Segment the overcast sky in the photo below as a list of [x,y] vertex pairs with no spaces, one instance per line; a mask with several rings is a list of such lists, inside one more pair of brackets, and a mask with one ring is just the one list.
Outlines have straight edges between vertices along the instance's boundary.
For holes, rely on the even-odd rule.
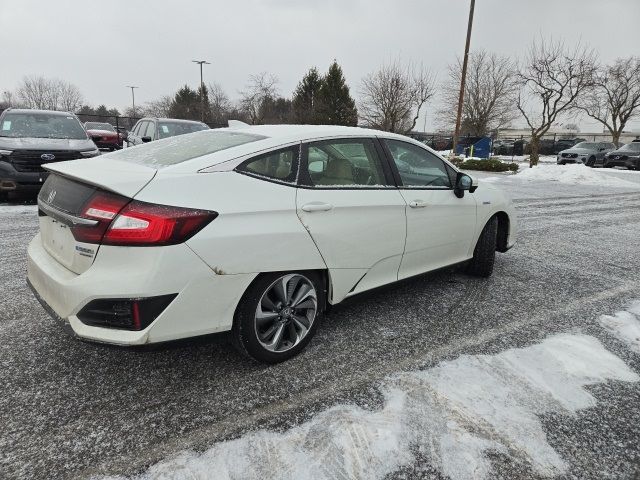
[[[304,73],[314,65],[324,72],[334,57],[340,63],[355,98],[362,77],[386,61],[397,59],[423,63],[442,79],[447,65],[463,52],[469,0],[235,0],[223,1],[155,0],[151,1],[111,0],[97,2],[82,0],[0,0],[0,91],[15,89],[24,75],[38,74],[68,80],[80,87],[89,105],[104,104],[122,109],[130,105],[131,95],[124,85],[137,85],[136,103],[143,103],[173,92],[186,83],[196,88],[200,73],[191,59],[205,59],[213,63],[204,67],[205,82],[217,81],[233,99],[252,73],[267,71],[277,75],[281,94],[289,96]],[[572,43],[580,40],[591,45],[605,62],[624,56],[640,55],[640,0],[477,0],[471,47],[511,56],[521,56],[535,36],[554,37]],[[581,122],[582,130],[602,130],[589,120]],[[427,128],[431,127],[434,102],[428,105]],[[633,128],[640,131],[640,122],[634,122]]]

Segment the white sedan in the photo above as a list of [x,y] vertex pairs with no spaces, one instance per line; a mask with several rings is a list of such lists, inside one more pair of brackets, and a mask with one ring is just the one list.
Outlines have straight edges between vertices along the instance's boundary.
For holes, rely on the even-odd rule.
[[90,160],[78,160],[47,165],[50,174],[38,197],[40,230],[28,247],[28,281],[41,303],[81,338],[123,345],[146,344],[230,330],[239,349],[260,362],[280,362],[300,352],[310,340],[326,307],[363,291],[455,264],[466,264],[468,273],[486,277],[492,273],[496,250],[505,253],[515,242],[516,216],[508,196],[487,184],[482,186],[422,144],[400,135],[357,128],[325,126],[243,126],[203,131],[122,150]]

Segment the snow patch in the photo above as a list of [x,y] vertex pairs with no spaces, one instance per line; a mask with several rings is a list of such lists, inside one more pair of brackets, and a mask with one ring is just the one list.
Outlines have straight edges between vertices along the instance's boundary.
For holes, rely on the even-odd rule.
[[37,205],[0,205],[0,214],[33,214],[37,213],[38,209]]
[[608,331],[619,340],[627,344],[632,351],[640,354],[640,301],[634,301],[626,311],[621,311],[617,312],[612,316],[604,315],[600,317],[599,321],[600,325]]
[[582,164],[554,165],[539,165],[532,168],[524,168],[514,177],[520,180],[537,181],[554,181],[565,184],[580,185],[588,185],[612,187],[637,187],[637,184],[620,178],[611,176],[598,170],[595,170]]
[[636,381],[640,379],[621,359],[607,351],[598,340],[590,336],[564,334],[548,338],[539,344],[524,348],[508,350],[495,355],[465,355],[427,370],[399,374],[387,379],[381,386],[385,404],[379,411],[369,411],[353,405],[337,406],[319,414],[306,423],[282,432],[261,431],[216,444],[204,453],[185,452],[152,466],[140,479],[268,479],[380,479],[415,460],[413,453],[418,451],[443,473],[454,479],[474,479],[491,478],[491,463],[484,453],[495,451],[527,461],[538,475],[553,476],[567,471],[567,464],[547,441],[538,415],[550,412],[570,414],[595,405],[597,400],[583,387],[609,380]]

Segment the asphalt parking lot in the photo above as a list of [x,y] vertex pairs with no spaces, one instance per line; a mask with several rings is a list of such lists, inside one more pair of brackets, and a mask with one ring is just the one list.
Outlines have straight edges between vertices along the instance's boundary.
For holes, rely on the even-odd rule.
[[[35,206],[0,205],[0,381],[4,391],[0,397],[0,478],[82,478],[105,475],[131,475],[145,471],[150,465],[186,449],[201,451],[220,441],[237,438],[260,429],[282,431],[305,422],[334,404],[353,404],[367,410],[379,409],[384,401],[377,386],[385,377],[400,372],[430,369],[462,355],[497,354],[511,348],[525,348],[559,333],[592,335],[636,373],[640,373],[640,355],[604,331],[596,320],[602,315],[614,313],[640,297],[640,185],[624,189],[590,188],[553,184],[518,184],[507,178],[502,185],[513,194],[520,217],[519,241],[514,249],[497,257],[495,272],[490,279],[471,278],[454,269],[424,276],[354,298],[330,311],[308,349],[291,361],[268,367],[251,363],[234,351],[225,334],[146,348],[126,349],[82,342],[70,336],[42,310],[25,284],[25,247],[38,228]],[[551,412],[539,415],[548,443],[568,465],[559,475],[564,478],[640,478],[640,383],[613,380],[585,387],[597,402],[573,415]],[[543,477],[515,447],[490,454],[491,478]],[[413,460],[385,477],[390,478],[447,478],[418,450]]]

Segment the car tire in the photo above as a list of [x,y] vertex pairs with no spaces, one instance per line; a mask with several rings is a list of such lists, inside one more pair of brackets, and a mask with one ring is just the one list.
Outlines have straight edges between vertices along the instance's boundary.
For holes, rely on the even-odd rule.
[[586,165],[593,168],[594,167],[595,167],[596,158],[592,156],[587,160]]
[[561,165],[565,165],[566,162],[562,161],[557,164]]
[[493,216],[486,224],[477,242],[472,259],[468,264],[466,270],[468,274],[481,277],[488,277],[492,274],[494,266],[496,253],[498,224],[497,217]]
[[[256,361],[271,364],[282,362],[296,355],[306,347],[318,328],[325,302],[323,284],[319,275],[315,272],[276,272],[259,275],[245,292],[235,312],[232,333],[234,346],[243,354]],[[296,308],[296,300],[298,307],[302,304],[303,308]],[[287,292],[283,291],[286,284]]]

